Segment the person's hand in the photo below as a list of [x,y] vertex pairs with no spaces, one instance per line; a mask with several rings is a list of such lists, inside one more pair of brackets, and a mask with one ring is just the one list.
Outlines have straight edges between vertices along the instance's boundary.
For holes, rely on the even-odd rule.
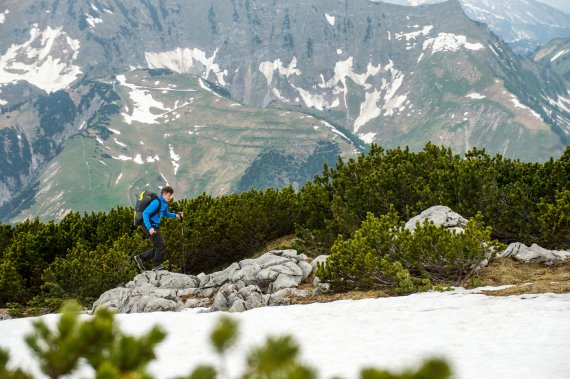
[[149,234],[152,235],[156,233],[154,232],[156,232],[154,228],[152,228],[149,230]]
[[177,218],[182,219],[184,215],[183,216],[183,212],[178,212],[176,215]]

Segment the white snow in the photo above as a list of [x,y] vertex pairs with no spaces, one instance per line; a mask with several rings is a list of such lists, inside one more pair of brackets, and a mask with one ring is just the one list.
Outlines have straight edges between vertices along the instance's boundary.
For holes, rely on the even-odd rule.
[[423,27],[423,29],[417,31],[406,33],[396,33],[395,35],[395,39],[401,40],[401,39],[405,38],[406,41],[413,40],[414,40],[419,36],[424,36],[430,33],[433,28],[433,25],[428,25]]
[[121,133],[121,132],[115,129],[109,128],[107,127],[108,130],[115,134],[120,135]]
[[560,96],[558,96],[557,100],[555,100],[551,98],[547,98],[550,104],[555,105],[562,109],[563,110],[568,113],[570,113],[570,99]]
[[146,158],[147,163],[152,163],[156,161],[159,161],[160,160],[158,155],[153,156],[155,157],[149,156]]
[[328,23],[332,26],[334,26],[336,17],[334,16],[328,15],[330,14],[325,13],[325,16]]
[[337,49],[336,51],[338,55],[341,55],[343,52],[343,50],[341,49]]
[[463,47],[470,50],[479,50],[485,47],[479,43],[472,43],[468,42],[466,37],[462,35],[458,35],[450,33],[440,33],[434,38],[430,38],[424,41],[423,46],[423,51],[431,47],[432,49],[432,54],[437,52],[450,51],[456,51]]
[[[259,308],[241,313],[233,313],[229,316],[239,321],[240,335],[237,346],[229,352],[226,362],[226,378],[236,378],[243,371],[246,354],[252,347],[262,345],[268,336],[292,335],[299,345],[303,362],[317,369],[321,378],[357,378],[361,367],[374,367],[399,371],[405,368],[416,367],[423,359],[436,356],[448,360],[457,379],[501,378],[506,379],[568,379],[570,372],[570,361],[568,357],[570,294],[550,294],[491,297],[458,289],[451,292],[418,294],[400,297],[339,301],[330,303]],[[210,347],[209,334],[222,313],[200,313],[196,310],[181,312],[165,312],[115,315],[120,329],[127,334],[140,335],[149,331],[152,326],[158,325],[167,332],[167,338],[156,348],[157,358],[149,367],[150,375],[159,379],[187,376],[198,364],[219,365],[219,360]],[[0,321],[0,346],[9,350],[11,357],[9,366],[23,368],[37,378],[47,378],[39,373],[37,363],[24,341],[24,336],[30,333],[33,322],[40,319],[53,327],[59,318],[58,315]],[[72,377],[88,376],[85,368]]]
[[569,52],[570,52],[570,50],[564,50],[558,53],[554,56],[551,58],[551,62],[553,62],[557,59],[563,55],[564,55]]
[[331,129],[332,132],[339,135],[345,139],[345,140],[350,141],[350,140],[345,134],[341,132],[328,122],[324,121],[321,120],[321,123]]
[[381,91],[374,90],[371,92],[365,92],[365,99],[360,108],[360,113],[359,117],[355,120],[354,125],[354,133],[356,134],[360,128],[362,126],[371,120],[381,115],[381,108],[378,107],[378,103],[381,99],[382,95]]
[[114,137],[114,142],[118,145],[124,147],[128,146],[127,145],[119,141],[115,138]]
[[115,185],[116,186],[122,177],[123,175],[122,171],[119,176],[118,176],[116,180]]
[[540,120],[542,120],[542,119],[539,114],[530,108],[521,103],[517,97],[513,94],[511,94],[511,100],[516,108],[519,108],[528,110],[531,114],[531,115]]
[[63,30],[63,26],[53,29],[49,26],[43,31],[35,24],[30,30],[30,38],[21,45],[14,44],[9,47],[4,55],[0,56],[0,84],[4,84],[23,80],[48,92],[53,92],[65,88],[77,78],[81,73],[80,67],[73,64],[79,54],[80,42],[69,37]]
[[211,57],[207,57],[206,52],[196,48],[192,49],[180,47],[174,50],[165,52],[145,52],[145,58],[149,68],[167,68],[178,73],[190,73],[195,74],[199,72],[200,75],[207,79],[211,73],[216,77],[217,82],[221,85],[226,86],[224,76],[228,75],[227,70],[222,70],[218,64],[214,63],[218,50],[217,48]]
[[170,156],[172,164],[174,168],[174,175],[178,174],[177,173],[177,171],[180,165],[178,162],[180,159],[180,155],[179,155],[174,152],[174,148],[169,143]]
[[374,140],[377,133],[373,133],[372,132],[364,134],[359,134],[358,137],[363,141],[368,144],[370,144],[375,141]]
[[483,99],[487,97],[485,96],[480,94],[475,92],[474,92],[466,95],[467,98],[474,99]]
[[0,24],[2,24],[6,21],[6,17],[9,13],[10,12],[9,9],[4,10],[6,11],[0,12]]
[[265,77],[270,87],[273,80],[274,71],[278,71],[280,75],[286,76],[288,78],[292,75],[301,75],[301,70],[297,66],[297,58],[294,56],[288,66],[284,66],[280,58],[277,59],[272,62],[268,61],[261,62],[259,66],[259,70]]
[[89,23],[92,28],[93,28],[98,24],[103,22],[103,20],[99,18],[94,17],[89,14],[87,14],[86,17],[86,22]]
[[[129,110],[127,106],[126,113],[122,113],[123,118],[128,124],[132,124],[132,121],[149,124],[155,124],[159,123],[159,119],[176,110],[186,106],[193,102],[193,97],[183,104],[178,106],[178,102],[173,108],[168,108],[161,102],[154,99],[151,93],[154,90],[162,91],[165,88],[155,88],[143,87],[127,82],[125,75],[118,75],[117,80],[120,84],[130,89],[129,95],[134,105],[133,113],[129,115]],[[155,114],[150,110],[153,108],[164,111],[163,113]],[[177,89],[172,91],[186,91]]]
[[141,165],[145,163],[144,162],[142,158],[141,154],[137,154],[133,160],[136,163]]
[[112,156],[113,159],[126,161],[133,160],[133,158],[123,155],[119,155],[118,157]]

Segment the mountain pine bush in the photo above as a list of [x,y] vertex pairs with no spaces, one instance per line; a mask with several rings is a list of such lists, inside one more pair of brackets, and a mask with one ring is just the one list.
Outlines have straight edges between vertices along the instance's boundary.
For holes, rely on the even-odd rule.
[[498,242],[490,240],[491,229],[483,225],[479,214],[468,222],[464,234],[436,226],[431,221],[417,226],[413,233],[404,227],[393,208],[389,213],[378,218],[369,213],[359,230],[349,240],[339,237],[332,247],[330,256],[326,262],[320,265],[316,275],[322,280],[329,283],[333,291],[356,290],[365,290],[382,287],[394,289],[398,293],[410,293],[431,289],[433,284],[441,284],[458,283],[469,275],[481,261],[502,247]]
[[[169,204],[171,211],[185,213],[184,220],[164,220],[161,230],[167,244],[165,256],[172,270],[195,274],[214,271],[248,257],[271,240],[295,233],[299,241],[297,248],[310,256],[329,253],[340,235],[344,242],[353,239],[370,213],[378,218],[391,213],[392,206],[404,221],[435,205],[445,205],[467,218],[476,218],[492,228],[491,237],[505,243],[517,241],[528,245],[535,243],[550,249],[570,249],[568,210],[570,185],[570,146],[559,159],[538,163],[528,163],[486,154],[484,150],[473,149],[462,156],[452,153],[450,149],[427,144],[421,152],[411,152],[408,148],[387,150],[373,144],[368,154],[346,161],[339,158],[335,169],[325,165],[322,173],[306,184],[297,192],[291,187],[261,191],[255,190],[217,197],[205,195]],[[29,220],[14,226],[0,224],[0,307],[12,302],[27,306],[32,300],[37,306],[54,309],[64,300],[72,297],[86,301],[132,277],[136,270],[132,261],[124,272],[113,274],[110,268],[150,247],[150,243],[132,244],[147,238],[132,225],[133,211],[131,207],[117,207],[108,212],[70,213],[58,223]],[[439,266],[439,260],[452,258],[437,255],[418,263],[417,259],[378,261],[392,277],[403,277],[396,281],[404,292],[426,286],[416,280],[460,280],[466,270],[451,266],[454,275]],[[438,232],[429,230],[423,243],[419,236],[399,236],[401,247],[424,243]],[[448,248],[464,249],[462,243],[450,237],[439,236],[439,245],[450,244]],[[369,263],[363,265],[357,257],[354,270],[367,272]],[[458,257],[458,266],[470,263],[469,254]],[[384,282],[387,278],[373,277],[368,282]],[[355,288],[366,287],[372,284],[360,283]]]

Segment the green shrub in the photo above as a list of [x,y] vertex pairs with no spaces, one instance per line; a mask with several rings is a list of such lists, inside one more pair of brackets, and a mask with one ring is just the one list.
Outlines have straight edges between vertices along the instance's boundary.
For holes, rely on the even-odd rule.
[[320,264],[317,274],[320,279],[329,283],[333,291],[360,290],[382,287],[392,288],[398,293],[410,293],[431,289],[433,284],[458,283],[468,276],[481,261],[490,253],[501,248],[500,244],[490,240],[491,228],[484,227],[479,214],[468,222],[464,234],[448,230],[444,226],[436,227],[432,222],[427,222],[422,225],[417,225],[413,233],[404,228],[393,208],[389,213],[378,218],[370,213],[352,239],[338,238],[331,250],[330,256],[324,264]]
[[86,304],[95,300],[104,292],[130,280],[137,272],[134,262],[130,257],[136,249],[146,242],[141,235],[124,235],[115,241],[110,248],[100,245],[94,250],[88,250],[81,241],[71,250],[65,258],[57,258],[44,272],[42,278],[44,282],[42,288],[45,292],[35,299],[35,305],[45,304],[50,308],[57,304],[58,299],[62,301],[68,299],[76,299]]
[[554,203],[548,203],[544,200],[539,203],[540,215],[538,218],[545,242],[545,247],[570,246],[570,190],[563,190],[556,193]]

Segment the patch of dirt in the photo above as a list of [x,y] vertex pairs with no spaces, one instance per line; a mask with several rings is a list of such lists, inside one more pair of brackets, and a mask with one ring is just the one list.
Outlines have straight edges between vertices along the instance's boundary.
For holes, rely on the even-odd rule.
[[570,260],[555,266],[545,266],[541,264],[527,263],[520,263],[508,258],[501,258],[493,261],[474,278],[470,282],[465,288],[470,288],[486,286],[490,286],[513,285],[513,287],[501,290],[493,291],[481,291],[487,295],[504,296],[524,294],[555,293],[570,293]]
[[[330,302],[340,300],[357,300],[371,298],[376,298],[387,297],[392,296],[387,291],[379,290],[373,290],[369,291],[351,291],[342,293],[328,294],[323,294],[315,296],[301,297],[291,296],[292,304],[299,304],[322,303]],[[312,284],[310,290],[308,291],[312,291]],[[299,289],[305,289],[300,286]]]

